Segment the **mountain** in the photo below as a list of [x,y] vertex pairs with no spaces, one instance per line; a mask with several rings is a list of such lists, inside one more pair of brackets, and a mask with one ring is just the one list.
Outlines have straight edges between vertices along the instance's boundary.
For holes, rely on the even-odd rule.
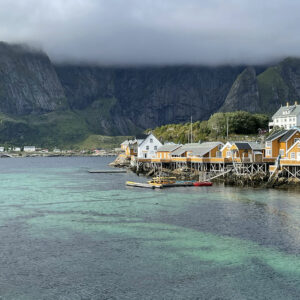
[[256,75],[256,71],[254,67],[247,67],[237,78],[233,84],[226,98],[224,103],[219,111],[229,112],[237,110],[245,110],[249,112],[258,112],[260,109],[259,93]]
[[70,107],[75,110],[81,110],[88,119],[91,127],[97,130],[97,132],[109,134],[114,133],[128,134],[133,132],[134,128],[139,129],[152,128],[163,124],[185,122],[193,115],[194,119],[206,119],[220,108],[236,76],[242,71],[243,67],[217,67],[213,68],[207,67],[178,66],[170,67],[110,68],[79,66],[66,66],[62,65],[55,68],[64,89]]
[[277,64],[268,67],[260,66],[230,66],[208,67],[203,66],[117,67],[105,67],[93,65],[53,64],[46,53],[25,46],[0,43],[0,144],[32,144],[46,146],[61,146],[77,144],[91,136],[102,135],[132,135],[147,129],[170,123],[187,122],[192,114],[194,120],[207,120],[214,112],[241,110],[272,114],[279,106],[287,101],[300,100],[300,59],[288,58]]
[[0,111],[4,113],[16,115],[23,115],[35,113],[43,113],[56,110],[66,105],[66,99],[64,91],[53,66],[47,55],[39,51],[34,51],[25,46],[17,45],[9,45],[2,42],[0,45]]

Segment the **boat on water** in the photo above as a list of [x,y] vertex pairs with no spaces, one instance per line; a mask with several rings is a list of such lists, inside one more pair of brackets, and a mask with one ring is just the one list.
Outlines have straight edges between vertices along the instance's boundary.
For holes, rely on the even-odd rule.
[[153,188],[151,189],[158,188],[170,187],[195,186],[211,186],[212,184],[213,183],[207,181],[203,182],[191,180],[181,181],[176,180],[176,177],[165,177],[157,176],[159,177],[155,177],[151,180],[146,183],[131,182],[129,181],[126,182],[126,185],[131,186],[146,188]]
[[176,182],[176,177],[163,177],[159,176],[157,177],[153,177],[152,180],[148,181],[148,184],[155,186],[159,186],[164,185],[162,186],[169,185],[174,185]]
[[202,181],[196,181],[198,182],[194,182],[193,185],[196,186],[212,186],[213,183],[208,181],[204,181],[200,182]]

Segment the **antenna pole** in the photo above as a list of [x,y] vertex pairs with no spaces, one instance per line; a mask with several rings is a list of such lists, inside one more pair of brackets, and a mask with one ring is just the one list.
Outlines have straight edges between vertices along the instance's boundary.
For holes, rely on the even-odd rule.
[[192,129],[193,131],[192,124],[192,115],[191,117],[191,144],[193,141],[193,134]]
[[227,128],[227,141],[228,139],[228,117],[226,118]]

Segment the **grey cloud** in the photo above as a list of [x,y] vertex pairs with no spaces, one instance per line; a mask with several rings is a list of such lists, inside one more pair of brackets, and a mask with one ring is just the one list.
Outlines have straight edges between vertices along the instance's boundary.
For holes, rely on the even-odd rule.
[[229,63],[261,63],[287,56],[300,56],[300,37],[298,33],[300,26],[300,2],[296,0],[222,0],[99,0],[0,0],[0,40],[11,42],[25,42],[40,46],[56,61],[72,60],[90,62],[97,62],[101,64],[212,64]]

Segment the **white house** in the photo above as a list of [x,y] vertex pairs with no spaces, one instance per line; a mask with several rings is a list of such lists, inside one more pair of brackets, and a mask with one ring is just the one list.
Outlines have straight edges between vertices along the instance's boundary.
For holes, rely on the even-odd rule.
[[137,157],[140,158],[142,158],[151,159],[156,157],[156,153],[158,148],[162,146],[162,144],[153,134],[149,134],[146,139],[143,140],[138,146],[138,153]]
[[286,129],[290,129],[296,126],[300,126],[300,105],[298,105],[296,101],[294,105],[289,105],[289,103],[288,102],[286,106],[281,106],[277,112],[272,116],[272,122],[269,122],[269,129],[270,131],[276,126]]
[[15,152],[20,152],[21,150],[21,148],[19,147],[14,147],[13,150]]
[[4,152],[5,148],[4,150],[4,147],[0,147],[0,152]]
[[24,152],[35,152],[36,148],[35,146],[24,146]]

